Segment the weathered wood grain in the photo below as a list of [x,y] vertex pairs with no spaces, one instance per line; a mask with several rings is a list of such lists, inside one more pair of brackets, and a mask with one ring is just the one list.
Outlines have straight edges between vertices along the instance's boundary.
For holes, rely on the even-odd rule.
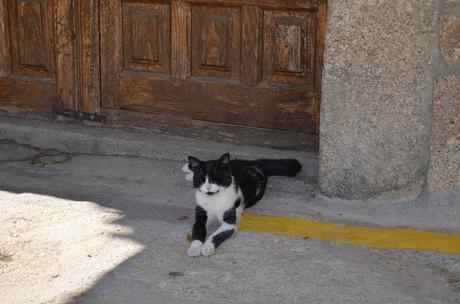
[[11,60],[9,54],[9,40],[8,38],[9,34],[7,25],[8,15],[7,4],[7,0],[0,0],[0,77],[7,76],[10,70],[10,62]]
[[53,9],[54,1],[50,0],[24,1],[26,0],[10,0],[8,3],[9,21],[10,20],[9,28],[11,40],[10,42],[11,52],[12,72],[17,74],[18,77],[24,77],[39,80],[44,77],[45,82],[55,78],[55,66],[54,13]]
[[181,118],[163,115],[158,115],[121,110],[103,110],[103,114],[107,115],[107,126],[128,129],[133,129],[139,132],[154,132],[208,140],[215,140],[239,144],[245,144],[263,146],[314,152],[318,152],[319,140],[317,135],[294,132],[290,132],[250,127],[232,124],[218,123]]
[[139,77],[137,74],[123,73],[119,79],[120,91],[120,108],[149,113],[173,115],[195,119],[245,125],[275,129],[296,131],[308,133],[314,133],[316,129],[314,99],[311,93],[300,90],[277,88],[244,87],[238,84],[230,84],[226,82],[182,81],[179,85],[170,81],[158,78]]
[[253,6],[257,6],[262,8],[287,10],[317,10],[319,3],[323,0],[187,0],[188,2],[203,5],[211,5],[223,7],[226,6],[240,6],[244,5]]
[[286,83],[291,84],[295,83],[304,85],[313,86],[315,80],[313,79],[314,71],[316,36],[315,18],[314,14],[306,12],[278,11],[266,11],[264,14],[264,51],[263,80],[272,83]]
[[100,30],[101,34],[100,38],[101,62],[101,105],[105,108],[118,108],[118,73],[122,71],[123,64],[122,53],[122,2],[119,0],[99,0],[100,4]]
[[242,78],[242,82],[252,86],[257,84],[261,80],[261,75],[263,38],[263,23],[262,25],[263,11],[261,8],[253,6],[243,6],[242,13],[242,63],[241,68]]
[[75,103],[76,94],[77,90],[76,85],[76,76],[74,63],[75,45],[73,40],[74,22],[74,8],[72,0],[61,0],[56,2],[55,11],[56,42],[57,90],[57,102],[56,107],[71,109],[77,109],[77,105]]
[[123,35],[124,65],[126,69],[167,74],[169,76],[171,68],[171,41],[170,37],[171,29],[170,5],[162,3],[125,3],[123,6]]
[[171,41],[171,51],[172,73],[173,78],[184,80],[190,76],[191,72],[191,6],[184,0],[171,1],[171,21],[172,27],[171,34],[173,38]]
[[40,82],[21,79],[16,79],[0,78],[0,105],[3,106],[10,110],[16,108],[22,109],[26,111],[31,111],[39,113],[51,113],[53,107],[56,102],[56,85],[53,83],[48,83],[41,81]]
[[55,1],[49,0],[26,1],[22,0],[0,0],[0,108],[11,113],[51,113],[53,106],[56,102],[56,92],[54,12]]
[[240,13],[238,8],[231,7],[205,6],[192,6],[192,38],[191,62],[192,70],[191,75],[197,77],[211,77],[223,79],[229,78],[240,81],[241,51],[241,28]]
[[99,37],[99,0],[89,0],[85,1],[75,1],[75,14],[76,18],[75,23],[76,39],[76,67],[78,72],[77,77],[77,95],[76,99],[79,111],[91,113],[98,113],[100,110],[100,68]]
[[[318,69],[322,68],[318,56],[322,56],[318,39],[319,22],[325,22],[324,18],[318,18],[320,1],[260,1],[256,0],[234,1],[206,1],[182,0],[151,2],[113,1],[101,0],[101,11],[102,107],[204,120],[315,134],[318,130],[320,83]],[[167,6],[170,10],[170,27],[165,22],[162,12]],[[168,66],[162,55],[170,51],[170,70],[161,70],[163,66]],[[158,35],[159,27],[166,35],[170,33],[170,39],[165,39]],[[133,21],[133,15],[142,16]]]

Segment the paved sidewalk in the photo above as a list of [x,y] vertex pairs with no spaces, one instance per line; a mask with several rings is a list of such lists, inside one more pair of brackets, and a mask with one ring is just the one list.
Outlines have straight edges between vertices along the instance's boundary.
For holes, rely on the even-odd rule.
[[[317,160],[313,154],[209,142],[205,149],[200,141],[168,137],[163,138],[171,144],[156,149],[171,149],[171,154],[135,156],[131,155],[73,154],[71,148],[55,150],[15,143],[4,131],[0,135],[0,303],[317,303],[460,303],[460,255],[407,250],[376,249],[363,246],[336,244],[318,239],[283,236],[277,234],[242,231],[225,243],[209,258],[188,258],[185,254],[188,243],[186,237],[193,223],[193,190],[183,177],[180,168],[189,151],[199,156],[216,156],[224,150],[246,157],[269,157],[274,155],[299,157],[307,169],[296,179],[272,178],[266,196],[253,211],[264,214],[297,216],[312,220],[378,227],[394,227],[399,226],[440,231],[460,232],[460,208],[457,194],[426,196],[412,202],[344,202],[316,197]],[[30,145],[32,139],[23,137]]]

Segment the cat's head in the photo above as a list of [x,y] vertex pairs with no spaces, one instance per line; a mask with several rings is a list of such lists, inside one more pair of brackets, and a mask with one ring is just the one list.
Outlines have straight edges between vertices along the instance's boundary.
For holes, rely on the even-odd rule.
[[189,161],[189,167],[193,172],[193,182],[194,188],[196,188],[200,191],[211,196],[228,187],[232,184],[232,178],[230,166],[230,155],[226,153],[217,160],[201,161],[195,157],[191,156],[188,157]]

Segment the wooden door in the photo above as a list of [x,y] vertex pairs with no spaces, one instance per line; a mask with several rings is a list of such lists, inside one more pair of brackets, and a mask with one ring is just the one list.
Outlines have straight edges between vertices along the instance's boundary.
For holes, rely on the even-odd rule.
[[56,64],[55,57],[54,12],[52,1],[48,0],[36,1],[22,1],[0,0],[0,103],[4,108],[10,109],[19,105],[29,110],[41,112],[49,112],[56,100],[56,77],[55,68]]
[[99,48],[99,29],[98,0],[75,1],[71,0],[0,0],[0,109],[13,114],[33,113],[52,117],[53,110],[70,110],[95,113],[100,110],[99,82],[100,73]]
[[326,1],[312,0],[297,1],[267,0],[173,0],[169,1],[151,0],[100,0],[101,44],[101,88],[102,108],[108,110],[119,110],[159,114],[190,119],[314,134],[318,132],[321,69],[323,48]]

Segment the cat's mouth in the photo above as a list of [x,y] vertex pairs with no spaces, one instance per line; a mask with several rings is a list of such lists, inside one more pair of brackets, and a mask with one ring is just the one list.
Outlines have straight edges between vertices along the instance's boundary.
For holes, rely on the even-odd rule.
[[211,191],[205,193],[208,195],[213,195],[219,192],[219,190],[218,190],[214,192],[209,192]]

